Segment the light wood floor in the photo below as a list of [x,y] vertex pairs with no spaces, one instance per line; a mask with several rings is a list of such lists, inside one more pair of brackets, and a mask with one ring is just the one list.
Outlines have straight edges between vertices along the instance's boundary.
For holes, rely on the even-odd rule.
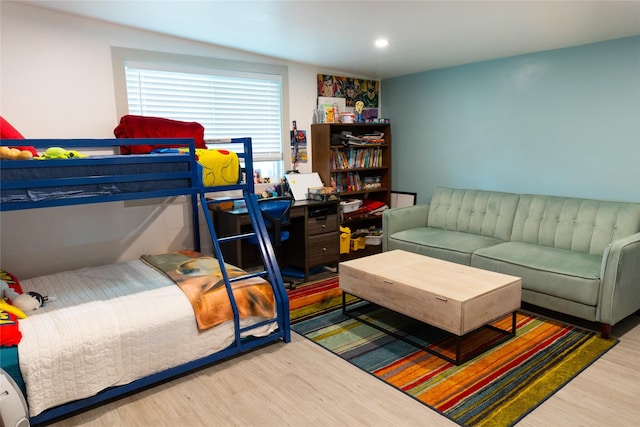
[[[453,426],[457,425],[427,407],[298,335],[294,334],[290,344],[278,343],[241,356],[57,423],[56,426],[337,426]],[[640,316],[633,315],[614,327],[611,333],[621,339],[620,343],[520,422],[517,427],[562,426],[611,426],[622,427],[638,425],[640,418]]]

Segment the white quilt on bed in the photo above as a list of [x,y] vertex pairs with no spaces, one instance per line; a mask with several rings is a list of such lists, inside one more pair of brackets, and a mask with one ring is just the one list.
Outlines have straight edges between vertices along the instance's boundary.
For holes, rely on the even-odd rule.
[[[18,349],[21,370],[26,384],[30,415],[34,416],[46,409],[77,399],[91,396],[108,387],[126,384],[134,380],[214,353],[230,345],[234,339],[233,322],[227,322],[203,332],[198,331],[192,306],[181,290],[169,278],[138,260],[56,274],[20,281],[24,291],[36,291],[51,298],[47,305],[19,322],[23,337]],[[274,323],[253,331],[252,335],[267,335],[278,326]],[[248,325],[257,319],[243,319],[241,326]]]

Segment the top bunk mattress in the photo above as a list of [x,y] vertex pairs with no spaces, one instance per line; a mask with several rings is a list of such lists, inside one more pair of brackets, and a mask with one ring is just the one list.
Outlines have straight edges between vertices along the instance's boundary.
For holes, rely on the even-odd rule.
[[[26,387],[30,416],[35,416],[47,409],[67,402],[91,396],[108,387],[127,384],[135,380],[215,353],[231,345],[235,338],[234,321],[230,320],[203,331],[198,329],[192,305],[179,287],[167,276],[140,260],[135,260],[48,275],[20,281],[24,290],[34,291],[49,297],[49,303],[18,322],[23,336],[18,348],[20,368]],[[251,330],[251,336],[266,336],[278,327],[276,321]],[[239,320],[241,328],[265,320],[256,316]]]
[[[120,195],[128,193],[139,193],[163,190],[174,190],[187,189],[191,187],[189,156],[183,155],[183,161],[176,161],[160,154],[156,155],[112,156],[94,156],[90,159],[32,161],[30,167],[23,161],[17,164],[21,168],[11,168],[3,167],[0,171],[0,179],[3,183],[0,193],[0,203],[33,202],[74,198]],[[11,188],[14,183],[24,188]],[[112,163],[123,159],[127,162]]]
[[80,150],[112,150],[116,147],[152,143],[158,145],[185,145],[183,149],[168,149],[160,153],[121,155],[87,155],[62,159],[18,160],[1,160],[0,173],[0,211],[91,203],[200,194],[209,191],[239,190],[246,186],[253,193],[253,181],[240,181],[240,159],[244,160],[245,168],[252,165],[251,138],[240,138],[218,141],[238,150],[195,148],[193,139],[165,138],[160,139],[48,140],[21,140],[22,144],[32,145],[40,149],[58,145]]

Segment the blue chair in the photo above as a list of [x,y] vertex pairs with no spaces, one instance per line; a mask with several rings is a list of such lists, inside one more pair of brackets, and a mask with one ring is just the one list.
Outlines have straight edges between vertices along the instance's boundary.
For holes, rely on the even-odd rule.
[[[258,199],[258,205],[264,220],[266,228],[269,234],[270,239],[274,248],[278,248],[282,246],[282,242],[289,240],[290,232],[282,227],[290,224],[289,212],[295,201],[292,197],[272,197],[274,198]],[[258,237],[252,236],[247,239],[251,244],[258,245]]]
[[[272,197],[274,198],[258,199],[258,205],[260,210],[276,256],[278,264],[282,270],[280,254],[282,243],[290,238],[290,232],[282,228],[289,225],[290,221],[289,215],[291,207],[295,204],[295,199],[291,197]],[[258,240],[256,236],[249,236],[248,242],[258,246]],[[290,289],[295,289],[295,283],[291,280],[284,280]]]

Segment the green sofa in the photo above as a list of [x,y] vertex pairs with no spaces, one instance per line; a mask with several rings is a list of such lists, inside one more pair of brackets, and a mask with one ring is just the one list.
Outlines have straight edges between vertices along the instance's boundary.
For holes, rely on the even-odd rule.
[[522,301],[562,313],[600,323],[602,336],[608,338],[611,326],[640,309],[640,203],[615,202],[541,195],[518,194],[478,190],[437,187],[429,203],[387,210],[383,214],[383,251],[400,249],[475,267],[522,277]]

